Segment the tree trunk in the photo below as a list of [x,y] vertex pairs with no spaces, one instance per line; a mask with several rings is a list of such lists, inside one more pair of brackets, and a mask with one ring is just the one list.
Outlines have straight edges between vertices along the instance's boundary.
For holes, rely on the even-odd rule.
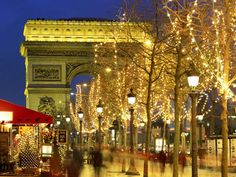
[[222,97],[222,104],[221,102],[222,110],[221,114],[222,132],[222,146],[223,144],[222,153],[222,165],[221,163],[222,171],[222,177],[227,177],[228,175],[228,131],[227,114],[227,93],[224,93]]
[[175,108],[175,127],[174,144],[173,161],[173,177],[178,177],[178,161],[179,153],[180,137],[180,128],[179,111],[179,100],[178,102],[179,96],[179,85],[180,84],[176,83],[175,88],[175,96],[174,100]]
[[134,149],[137,150],[138,148],[138,126],[136,126],[135,128],[134,126],[134,130],[135,136],[134,135],[135,138],[134,145]]
[[181,59],[180,53],[179,53],[177,49],[178,54],[177,58],[177,62],[175,74],[175,79],[174,96],[174,102],[175,108],[174,106],[175,114],[174,112],[175,118],[175,127],[174,144],[173,161],[173,177],[178,177],[178,166],[179,154],[180,136],[180,112],[179,97],[179,93],[180,77]]
[[166,138],[166,120],[165,118],[164,123],[162,130],[163,131],[162,136],[162,145],[161,150],[164,150],[165,145],[166,143],[165,144],[166,140],[165,142]]
[[[146,131],[147,129],[146,133],[145,148],[145,153],[147,157],[149,155],[149,151],[150,137],[151,124],[150,115],[150,107],[146,107],[149,112],[147,112],[147,113],[149,117],[148,121],[147,119],[147,123],[146,127],[147,125]],[[146,157],[144,161],[144,170],[143,177],[148,177],[148,158]]]
[[[222,132],[222,163],[221,167],[222,177],[228,177],[228,131],[227,112],[227,101],[228,91],[228,87],[223,87],[222,99],[221,104],[222,110],[221,114]],[[232,37],[231,32],[232,34],[230,23],[231,19],[231,15],[230,8],[232,8],[229,0],[225,0],[224,2],[225,14],[224,18],[225,22],[225,26],[226,36],[222,36],[225,37],[226,37],[225,42],[225,44],[223,50],[223,67],[224,65],[223,74],[223,78],[224,84],[228,84],[229,79],[230,61],[231,39]]]
[[217,92],[216,88],[213,88],[212,93],[212,106],[211,117],[212,115],[210,122],[210,135],[214,135],[213,134],[215,131],[215,122],[216,116],[215,111],[216,105],[215,100],[216,102],[216,96]]
[[[147,157],[149,154],[149,150],[150,138],[151,122],[150,107],[150,96],[149,94],[147,103],[146,107],[147,115],[146,133],[145,148],[145,153]],[[144,161],[144,170],[143,177],[148,177],[148,158],[146,157]]]
[[[146,132],[145,149],[145,154],[148,155],[149,155],[149,148],[150,140],[151,124],[151,112],[150,114],[151,108],[151,101],[152,85],[152,80],[154,65],[154,58],[152,58],[150,69],[150,72],[148,78],[148,85],[147,92],[146,107],[147,121],[146,128]],[[144,168],[143,177],[148,177],[148,160],[149,159],[145,158],[144,163]]]
[[122,172],[126,172],[126,155],[125,157],[126,153],[126,149],[127,137],[127,123],[125,119],[124,121],[123,136],[123,148],[125,155],[123,155],[122,166]]
[[196,113],[197,97],[197,93],[191,93],[190,95],[192,103],[192,108],[191,113],[192,111],[191,128],[192,136],[191,140],[192,138],[191,145],[192,143],[191,149],[192,149],[191,153],[192,159],[192,177],[198,177],[198,166],[197,157],[198,159],[197,154],[198,154],[197,137],[197,128]]

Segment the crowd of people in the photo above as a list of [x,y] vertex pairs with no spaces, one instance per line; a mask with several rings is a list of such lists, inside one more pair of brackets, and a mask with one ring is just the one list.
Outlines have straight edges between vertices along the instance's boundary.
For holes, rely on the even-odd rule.
[[[162,173],[166,172],[165,171],[166,162],[167,164],[168,162],[171,166],[173,163],[173,152],[171,152],[167,153],[162,150],[163,151],[160,151],[157,155],[157,159],[160,164],[160,168]],[[186,155],[184,151],[181,151],[179,154],[179,163],[181,166],[181,172],[184,173],[184,168],[187,164],[187,160]]]
[[[110,149],[102,149],[102,152],[99,148],[89,147],[91,148],[87,149],[74,148],[70,162],[66,164],[65,168],[66,170],[66,174],[70,177],[79,177],[83,169],[84,164],[86,163],[92,167],[94,168],[94,176],[97,177],[103,176],[101,174],[102,168],[106,168],[106,165],[108,161],[111,165],[113,162],[113,158],[114,158],[113,154],[117,154],[114,156],[119,160],[129,156],[126,156],[124,151],[122,151],[120,156],[117,149],[117,151]],[[163,175],[165,172],[167,162],[171,168],[172,167],[173,161],[173,152],[169,152],[161,151],[156,154],[156,157],[154,163],[155,163],[160,167],[160,171]],[[184,169],[187,164],[187,157],[184,151],[179,152],[179,163],[182,174],[184,173]],[[56,164],[51,164],[54,165]]]
[[106,149],[103,149],[102,151],[98,148],[90,147],[89,150],[82,149],[76,148],[73,151],[73,155],[72,159],[68,165],[67,163],[67,171],[68,177],[79,177],[83,168],[84,163],[86,163],[94,167],[94,176],[96,177],[100,177],[101,175],[101,171],[102,167],[106,167],[104,163],[104,161],[108,161],[111,162],[113,161],[113,157],[110,150]]

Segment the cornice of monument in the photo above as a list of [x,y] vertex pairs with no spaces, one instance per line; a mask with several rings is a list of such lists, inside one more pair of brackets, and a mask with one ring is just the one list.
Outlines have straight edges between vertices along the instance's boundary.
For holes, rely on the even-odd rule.
[[129,37],[127,34],[128,30],[132,33],[133,38],[139,41],[143,41],[146,37],[144,33],[138,30],[137,25],[141,25],[145,23],[124,22],[114,21],[109,20],[81,19],[75,19],[49,20],[45,20],[39,19],[37,20],[28,20],[24,27],[24,35],[26,41],[37,41],[41,42],[45,41],[52,42],[91,42],[89,43],[98,42],[129,42]]

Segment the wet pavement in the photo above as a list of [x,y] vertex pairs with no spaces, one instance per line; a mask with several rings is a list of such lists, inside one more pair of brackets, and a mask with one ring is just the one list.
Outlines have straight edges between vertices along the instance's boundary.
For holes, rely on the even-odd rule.
[[[124,173],[120,172],[122,171],[122,164],[121,160],[117,158],[118,159],[114,159],[113,163],[111,163],[105,162],[105,167],[102,167],[100,175],[100,177],[122,177],[129,176]],[[166,164],[166,166],[163,173],[161,170],[161,167],[159,162],[157,162],[149,161],[149,177],[172,177],[172,167],[170,164]],[[221,177],[221,173],[220,173],[219,169],[199,169],[198,171],[199,175],[197,176],[202,177],[213,177],[211,176],[217,177]],[[84,164],[84,167],[81,173],[80,177],[95,177],[95,175],[94,170],[92,165]],[[191,175],[191,165],[190,167],[189,165],[184,168],[184,172],[181,171],[181,165],[179,168],[179,176],[182,177],[190,177]],[[135,164],[136,168],[140,174],[139,176],[143,176],[143,160],[135,159]],[[228,177],[236,177],[236,173],[229,173]],[[126,169],[128,169],[129,165],[129,161],[127,158]]]
[[[104,161],[104,166],[101,168],[100,175],[98,176],[95,175],[95,171],[93,165],[85,163],[84,164],[82,170],[79,177],[126,177],[131,175],[127,175],[124,173],[122,173],[122,163],[123,159],[117,155],[116,156],[112,162],[107,160],[108,161]],[[149,177],[172,177],[172,165],[171,165],[167,163],[163,171],[161,167],[160,162],[149,161]],[[198,176],[201,177],[221,177],[220,168],[217,168],[213,167],[215,168],[210,168],[198,169]],[[180,165],[179,167],[179,177],[191,177],[191,166],[189,163],[188,165],[184,167],[184,171],[183,172]],[[135,166],[140,175],[137,175],[141,177],[143,176],[143,165],[144,161],[140,159],[136,158],[135,159]],[[235,173],[231,172],[228,173],[228,177],[236,177],[236,167],[232,167],[234,168],[229,169],[235,171]],[[129,158],[130,157],[126,156],[126,163],[125,167],[126,171],[129,167]],[[38,176],[26,175],[19,175],[22,177],[36,177]],[[12,177],[11,175],[7,176],[8,175],[4,175],[4,177]],[[67,173],[64,177],[68,177]]]

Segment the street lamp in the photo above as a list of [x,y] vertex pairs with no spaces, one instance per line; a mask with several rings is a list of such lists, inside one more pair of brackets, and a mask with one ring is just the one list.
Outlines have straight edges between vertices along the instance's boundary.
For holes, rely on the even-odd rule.
[[79,135],[81,136],[79,136],[80,146],[82,149],[82,127],[83,117],[83,113],[81,107],[78,112],[78,116],[80,123],[80,131]]
[[[59,129],[61,122],[60,120],[56,120],[55,133],[54,141],[56,141],[53,143],[58,142]],[[59,117],[59,115],[56,116]]]
[[128,171],[127,170],[126,175],[139,175],[139,173],[136,169],[133,155],[134,155],[133,137],[133,123],[134,115],[133,117],[134,110],[133,105],[135,104],[136,100],[136,96],[133,92],[133,91],[132,87],[130,90],[130,94],[129,92],[127,96],[128,98],[128,102],[131,106],[129,110],[130,112],[130,154],[131,152],[130,165]]
[[101,148],[101,122],[102,116],[101,115],[103,111],[103,106],[101,100],[99,100],[99,102],[97,106],[97,110],[99,123],[98,139],[99,151]]
[[199,143],[201,149],[202,147],[202,127],[203,115],[197,115],[197,119],[199,123]]
[[66,121],[71,121],[69,120],[68,120],[64,114],[60,113],[57,115],[57,119],[56,123],[59,129],[59,127],[63,118],[66,118]]
[[70,117],[66,117],[66,121],[69,125],[70,121]]
[[192,140],[192,154],[191,152],[192,160],[192,177],[198,177],[198,170],[197,155],[198,151],[197,153],[197,133],[196,131],[197,127],[196,114],[197,98],[199,93],[195,90],[199,83],[199,77],[194,67],[195,66],[193,66],[191,71],[188,74],[188,83],[191,88],[191,92],[189,94],[190,98],[191,96],[192,103],[191,114],[192,118],[191,122]]
[[56,123],[58,127],[60,126],[61,122],[60,120],[57,120]]
[[69,136],[70,132],[70,124],[69,124],[71,120],[70,117],[66,117],[65,119],[67,124],[66,128],[67,126],[67,132],[66,130],[67,134],[67,151],[69,151],[70,147],[70,134]]
[[203,143],[202,138],[202,132],[203,118],[204,118],[203,115],[197,115],[197,119],[199,123],[199,153],[198,153],[200,161],[199,166],[200,164],[200,168],[203,167],[204,149],[203,151],[202,141]]

